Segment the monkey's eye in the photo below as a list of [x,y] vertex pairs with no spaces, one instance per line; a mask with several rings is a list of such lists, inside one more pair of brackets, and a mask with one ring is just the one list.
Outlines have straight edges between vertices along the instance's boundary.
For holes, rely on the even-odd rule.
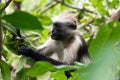
[[71,23],[67,23],[67,27],[68,27],[72,29],[76,29],[76,25]]
[[53,25],[56,29],[57,28],[61,27],[61,24],[59,23],[53,23]]

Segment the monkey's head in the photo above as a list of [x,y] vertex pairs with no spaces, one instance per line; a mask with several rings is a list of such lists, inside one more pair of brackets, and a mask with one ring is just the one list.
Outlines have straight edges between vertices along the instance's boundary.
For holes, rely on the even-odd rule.
[[74,35],[75,31],[77,27],[77,20],[73,15],[69,13],[69,14],[64,13],[63,15],[63,13],[59,15],[53,19],[53,24],[52,31],[50,33],[51,38],[55,40],[61,40],[62,41],[67,39],[73,35]]

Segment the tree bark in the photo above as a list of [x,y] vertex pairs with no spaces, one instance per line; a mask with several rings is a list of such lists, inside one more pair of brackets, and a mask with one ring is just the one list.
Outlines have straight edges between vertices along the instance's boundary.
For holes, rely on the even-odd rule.
[[109,18],[107,22],[111,22],[111,21],[120,19],[120,10],[119,10]]
[[[1,17],[1,13],[0,16],[0,58],[1,60],[2,52],[2,26]],[[1,0],[0,0],[0,4],[1,2]]]

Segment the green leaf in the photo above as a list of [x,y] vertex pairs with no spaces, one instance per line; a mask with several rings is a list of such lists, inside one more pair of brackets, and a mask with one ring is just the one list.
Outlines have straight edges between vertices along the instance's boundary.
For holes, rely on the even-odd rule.
[[21,2],[25,0],[23,0],[14,0],[17,2]]
[[36,62],[34,65],[27,73],[28,76],[35,77],[42,75],[47,72],[55,69],[55,67],[51,64],[47,62]]
[[4,47],[3,45],[3,49],[2,56],[6,59],[4,60],[8,60],[8,58],[7,55],[8,57],[8,52]]
[[[120,30],[119,27],[120,26],[120,23],[118,21],[115,21],[110,23],[106,25],[103,25],[103,27],[99,31],[96,37],[96,39],[92,43],[90,48],[90,51],[91,53],[95,53],[96,54],[95,52],[98,52],[100,47],[104,46],[105,44],[108,43],[108,41],[115,42],[120,39],[119,38],[120,36],[115,34],[119,34],[119,30]],[[95,50],[94,48],[96,48]],[[111,39],[111,38],[113,38]],[[115,38],[115,39],[114,38]],[[113,39],[114,39],[114,40]],[[100,40],[100,41],[99,40]],[[111,43],[112,44],[112,43]],[[112,45],[111,45],[112,46]],[[109,46],[108,47],[109,47]]]
[[104,22],[104,19],[95,19],[94,23],[92,23],[96,26],[100,26],[100,24]]
[[6,63],[4,61],[0,60],[0,67],[3,79],[4,80],[11,80],[11,79],[10,66]]
[[8,30],[17,35],[15,27],[8,23],[2,22],[3,27],[4,27]]
[[15,73],[19,72],[24,66],[26,62],[26,57],[23,56],[21,57],[16,69]]
[[79,72],[81,72],[77,70],[77,71],[71,73],[72,77],[69,78],[69,80],[77,80],[78,75],[79,77]]
[[77,66],[73,66],[65,65],[59,65],[61,66],[56,66],[56,69],[59,70],[64,70],[65,71],[66,70],[77,69]]
[[42,31],[43,36],[44,36],[48,37],[49,35],[49,30],[45,29]]
[[12,38],[11,34],[7,34],[5,37],[4,44],[8,49],[9,50],[15,54],[17,54],[18,47],[17,43],[18,45],[17,41],[13,40],[12,39]]
[[119,3],[119,1],[117,0],[112,0],[111,4],[110,5],[111,8],[115,8],[118,7]]
[[86,2],[85,4],[84,2],[84,6],[89,6],[90,4]]
[[69,4],[73,4],[74,1],[72,0],[64,0],[65,2]]
[[119,1],[117,0],[111,0],[113,1],[109,0],[106,0],[107,5],[112,9],[115,8],[117,8],[119,4]]
[[8,22],[15,27],[21,29],[25,29],[29,30],[36,29],[42,30],[43,29],[41,24],[38,19],[34,16],[26,12],[21,11],[17,11],[13,13],[8,15],[3,16],[2,19],[3,19]]
[[54,78],[54,80],[67,80],[67,76],[66,78],[65,73],[63,70],[58,70],[60,71],[52,72],[53,73],[49,76],[52,78]]
[[23,68],[17,73],[16,78],[15,80],[27,80],[28,78],[28,76],[26,74],[28,70],[29,69]]
[[40,14],[39,19],[43,25],[48,26],[50,25],[52,21],[51,20],[48,16],[44,15],[46,16],[42,15],[41,15]]
[[[116,49],[115,51],[116,45],[115,47],[116,43],[120,42],[120,34],[119,36],[120,30],[120,23],[116,21],[114,21],[106,25],[103,25],[100,29],[95,39],[91,44],[90,47],[90,51],[92,58],[92,63],[86,68],[82,71],[80,71],[80,75],[79,75],[80,77],[76,80],[115,80],[113,79],[115,74],[115,73],[117,69],[118,64],[117,66],[118,59],[117,61],[116,56]],[[85,75],[82,75],[83,74]]]
[[0,5],[0,11],[1,13],[1,9],[5,6],[5,3],[1,2]]
[[106,7],[102,4],[104,3],[103,0],[91,0],[92,4],[99,12],[100,13],[103,15],[108,15],[108,9],[106,9]]

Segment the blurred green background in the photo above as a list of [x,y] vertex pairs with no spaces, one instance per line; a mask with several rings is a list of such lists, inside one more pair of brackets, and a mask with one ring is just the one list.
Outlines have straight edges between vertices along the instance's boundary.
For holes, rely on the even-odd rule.
[[[117,16],[117,19],[113,19],[110,23],[111,16],[112,16],[117,12],[119,12],[120,6],[120,0],[0,0],[0,58],[0,80],[45,80],[49,77],[53,80],[67,80],[67,78],[66,77],[64,73],[65,70],[69,70],[74,68],[78,70],[72,73],[72,77],[68,79],[69,80],[120,80],[120,26],[119,17],[120,15]],[[40,62],[36,62],[30,59],[23,56],[18,55],[17,51],[20,45],[27,45],[34,49],[42,44],[49,38],[49,34],[48,34],[51,29],[52,23],[52,19],[60,13],[64,12],[62,11],[67,11],[74,14],[78,19],[78,28],[79,32],[88,43],[89,45],[89,51],[91,58],[91,63],[89,64],[84,64],[77,62],[76,61],[74,65],[70,66],[65,65],[61,66],[56,66],[49,64],[51,63],[44,62],[38,61]]]

